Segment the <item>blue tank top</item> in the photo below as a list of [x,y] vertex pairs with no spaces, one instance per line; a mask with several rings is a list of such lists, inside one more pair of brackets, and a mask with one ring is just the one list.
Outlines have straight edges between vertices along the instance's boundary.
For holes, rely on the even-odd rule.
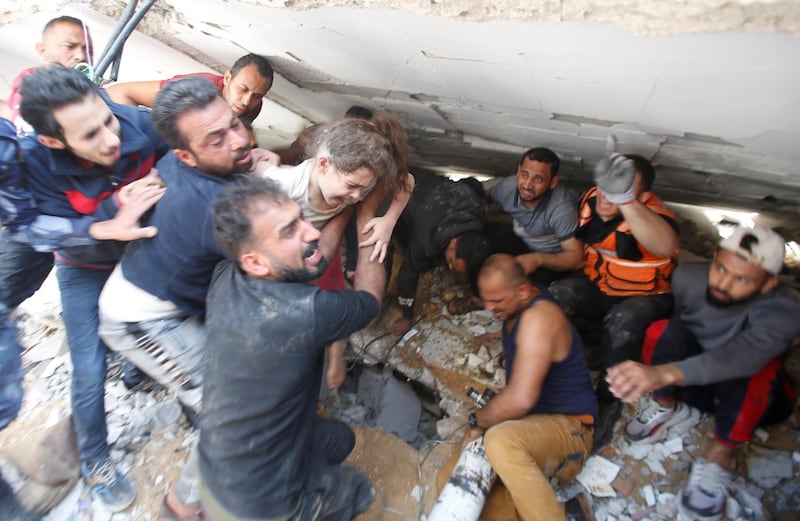
[[[586,363],[583,342],[574,327],[570,322],[571,341],[568,356],[562,361],[552,363],[542,385],[540,397],[529,413],[575,415],[591,415],[597,421],[597,402]],[[506,379],[507,385],[511,382],[514,359],[516,351],[516,337],[519,323],[518,319],[508,334],[503,327],[502,342],[506,363]],[[543,292],[529,302],[528,309],[540,300],[556,302]]]

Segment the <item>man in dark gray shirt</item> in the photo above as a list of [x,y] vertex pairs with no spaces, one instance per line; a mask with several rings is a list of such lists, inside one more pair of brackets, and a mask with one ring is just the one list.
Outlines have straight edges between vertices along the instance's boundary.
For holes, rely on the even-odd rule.
[[316,411],[326,345],[366,326],[378,314],[386,272],[380,263],[369,262],[369,253],[360,254],[354,291],[325,291],[302,282],[320,277],[328,264],[316,245],[321,233],[303,218],[300,207],[271,181],[246,177],[224,188],[212,208],[216,240],[236,263],[224,261],[216,269],[208,296],[206,328],[207,338],[199,455],[201,475],[201,499],[207,517],[215,521],[256,520],[349,520],[367,509],[374,496],[369,480],[356,469],[339,465],[354,447],[355,436],[346,424],[317,416]]
[[686,519],[719,519],[724,511],[729,471],[733,467],[735,451],[748,443],[757,427],[779,421],[789,415],[795,402],[794,392],[781,361],[800,332],[800,300],[791,290],[781,287],[778,278],[785,254],[785,241],[768,228],[757,226],[751,229],[740,227],[721,242],[711,263],[681,265],[673,274],[674,309],[672,319],[651,324],[644,346],[642,358],[647,366],[629,360],[608,369],[608,380],[613,394],[627,401],[635,401],[646,392],[653,391],[653,399],[644,399],[625,427],[625,436],[633,441],[654,441],[663,437],[668,428],[689,416],[688,404],[713,415],[715,420],[714,438],[692,468],[688,483],[681,490],[678,508]]

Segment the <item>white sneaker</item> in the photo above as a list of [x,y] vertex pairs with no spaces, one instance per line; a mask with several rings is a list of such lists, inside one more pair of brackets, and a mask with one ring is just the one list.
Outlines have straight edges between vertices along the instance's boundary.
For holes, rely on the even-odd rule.
[[678,511],[682,520],[689,521],[719,521],[725,511],[725,505],[731,481],[730,473],[715,463],[708,463],[699,458],[692,466],[688,482],[680,492],[678,500]]
[[666,435],[668,428],[685,420],[691,415],[690,407],[677,400],[673,406],[665,406],[651,398],[646,398],[640,401],[639,406],[632,417],[626,423],[624,429],[625,437],[631,441],[636,442],[640,441],[655,442],[663,439]]

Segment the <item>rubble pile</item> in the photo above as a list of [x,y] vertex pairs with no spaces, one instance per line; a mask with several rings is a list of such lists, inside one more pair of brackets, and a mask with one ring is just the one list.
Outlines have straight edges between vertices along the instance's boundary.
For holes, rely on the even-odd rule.
[[[423,315],[402,338],[385,333],[400,311],[392,305],[377,324],[349,338],[350,376],[341,390],[321,396],[323,410],[351,422],[357,431],[358,445],[348,461],[369,474],[379,492],[375,504],[363,517],[367,521],[396,517],[413,521],[423,519],[435,499],[434,473],[457,447],[473,402],[465,396],[467,389],[503,388],[504,380],[499,339],[501,325],[486,312],[475,311],[462,316],[450,316],[445,309],[449,299],[466,294],[466,282],[438,268],[422,277],[419,304]],[[120,360],[110,362],[106,398],[112,457],[136,481],[138,498],[128,511],[111,515],[89,500],[79,481],[48,516],[48,520],[103,521],[156,520],[162,496],[175,480],[196,437],[183,417],[178,402],[158,385],[129,392],[120,379]],[[710,421],[695,410],[689,419],[672,427],[662,443],[633,445],[622,438],[622,424],[635,408],[627,404],[612,443],[593,456],[579,480],[557,486],[560,497],[566,501],[584,490],[589,493],[595,518],[619,521],[675,519],[677,495],[712,426]],[[0,467],[16,489],[27,479],[10,463],[9,452],[25,452],[31,434],[53,427],[69,413],[70,362],[59,315],[57,292],[49,280],[45,289],[18,309],[24,355],[26,396],[19,419],[0,434]],[[787,423],[760,431],[738,462],[733,500],[729,501],[726,518],[730,521],[772,519],[771,514],[800,511],[800,412],[796,411]],[[790,373],[800,382],[800,345],[795,346],[787,363]]]

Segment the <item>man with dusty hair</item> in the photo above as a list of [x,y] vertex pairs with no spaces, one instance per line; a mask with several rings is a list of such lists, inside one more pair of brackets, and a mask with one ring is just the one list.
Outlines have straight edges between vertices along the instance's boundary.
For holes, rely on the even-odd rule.
[[304,217],[300,206],[270,181],[247,176],[226,187],[212,207],[216,239],[235,262],[223,261],[216,269],[208,297],[206,354],[207,358],[199,450],[202,502],[207,517],[215,521],[252,521],[273,519],[316,520],[348,520],[365,511],[374,497],[368,478],[352,467],[339,465],[354,447],[355,436],[346,424],[316,415],[326,345],[366,326],[378,314],[385,280],[384,266],[369,260],[366,251],[360,255],[354,291],[325,291],[303,282],[318,278],[328,265],[318,246],[320,232]]

